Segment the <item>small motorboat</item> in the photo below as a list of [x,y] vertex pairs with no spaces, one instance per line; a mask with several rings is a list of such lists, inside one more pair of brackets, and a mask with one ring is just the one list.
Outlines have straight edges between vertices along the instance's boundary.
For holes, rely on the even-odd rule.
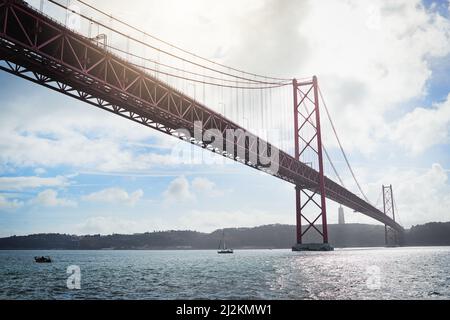
[[217,251],[219,252],[217,253],[222,254],[231,254],[233,253],[233,249],[221,249]]
[[219,244],[219,247],[217,253],[220,254],[232,254],[234,250],[226,247],[224,231],[223,229],[222,239]]
[[34,257],[36,263],[51,263],[52,261],[50,257],[48,256],[45,257],[43,256],[39,257]]

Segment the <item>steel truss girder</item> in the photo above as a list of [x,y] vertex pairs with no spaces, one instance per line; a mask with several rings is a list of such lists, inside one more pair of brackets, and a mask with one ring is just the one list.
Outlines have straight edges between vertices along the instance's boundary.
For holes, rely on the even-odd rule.
[[[226,118],[141,70],[131,65],[121,58],[105,50],[83,36],[68,29],[54,20],[40,13],[21,0],[0,0],[0,60],[5,61],[1,69],[85,102],[178,138],[197,145],[228,158],[272,175],[306,189],[315,190],[319,180],[319,173],[288,154],[265,142],[268,149],[279,152],[279,170],[273,173],[259,163],[252,163],[247,159],[258,158],[256,153],[262,140]],[[232,154],[226,152],[224,148],[215,148],[208,142],[185,138],[177,133],[176,129],[183,128],[188,130],[193,138],[195,121],[203,121],[204,130],[212,128],[217,129],[223,134],[227,129],[242,130],[257,143],[245,143],[245,159],[241,159]],[[325,191],[327,197],[344,205],[369,216],[396,229],[401,230],[401,226],[385,216],[382,212],[331,180],[325,177]],[[239,144],[238,140],[230,143]]]

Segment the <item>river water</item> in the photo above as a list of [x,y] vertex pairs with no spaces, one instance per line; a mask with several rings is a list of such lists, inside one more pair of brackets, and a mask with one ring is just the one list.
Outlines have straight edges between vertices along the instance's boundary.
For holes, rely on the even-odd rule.
[[[0,299],[450,299],[450,247],[412,247],[400,248],[337,249],[333,252],[292,252],[288,250],[237,250],[231,255],[220,255],[211,250],[186,251],[0,251]],[[33,256],[50,255],[54,261],[50,264],[35,264]]]

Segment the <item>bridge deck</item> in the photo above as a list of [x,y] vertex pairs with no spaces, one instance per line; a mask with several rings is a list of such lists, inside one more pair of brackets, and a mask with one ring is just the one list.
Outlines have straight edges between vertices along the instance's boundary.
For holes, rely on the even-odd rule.
[[[243,141],[227,141],[226,129],[240,130],[245,129],[221,115],[155,78],[121,58],[105,50],[83,36],[72,31],[50,18],[30,7],[24,2],[16,0],[0,0],[0,59],[6,62],[1,69],[21,77],[152,128],[187,141],[264,172],[309,190],[316,191],[318,183],[318,172],[283,151],[247,132],[249,140],[244,142],[246,159],[239,158],[225,150],[226,143],[239,144]],[[325,191],[326,197],[352,209],[371,217],[399,231],[403,230],[399,224],[367,202],[330,179],[325,178]],[[194,121],[201,121],[204,129],[217,129],[222,133],[224,143],[222,149],[207,142],[187,139],[176,130],[183,127],[194,137]],[[258,163],[252,163],[248,160],[257,158],[257,152],[262,146],[279,152],[279,170],[272,171]]]

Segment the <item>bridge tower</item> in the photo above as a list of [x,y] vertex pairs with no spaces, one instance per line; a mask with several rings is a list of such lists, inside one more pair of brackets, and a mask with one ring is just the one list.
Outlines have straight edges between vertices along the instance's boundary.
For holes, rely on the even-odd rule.
[[[395,209],[392,184],[387,186],[383,185],[382,184],[383,207],[384,214],[390,216],[395,222]],[[394,246],[399,245],[399,236],[398,232],[391,228],[385,225],[385,246]]]
[[[318,172],[318,179],[319,183],[314,185],[296,185],[295,192],[296,214],[296,236],[297,244],[293,246],[292,251],[316,250],[319,251],[329,251],[333,249],[328,243],[328,234],[326,208],[325,186],[320,119],[318,84],[317,78],[315,75],[311,81],[299,82],[294,78],[293,83],[294,117],[294,125],[295,159],[311,166]],[[305,234],[315,232],[319,235],[322,243],[305,243]],[[303,222],[306,222],[304,230],[302,227]]]

